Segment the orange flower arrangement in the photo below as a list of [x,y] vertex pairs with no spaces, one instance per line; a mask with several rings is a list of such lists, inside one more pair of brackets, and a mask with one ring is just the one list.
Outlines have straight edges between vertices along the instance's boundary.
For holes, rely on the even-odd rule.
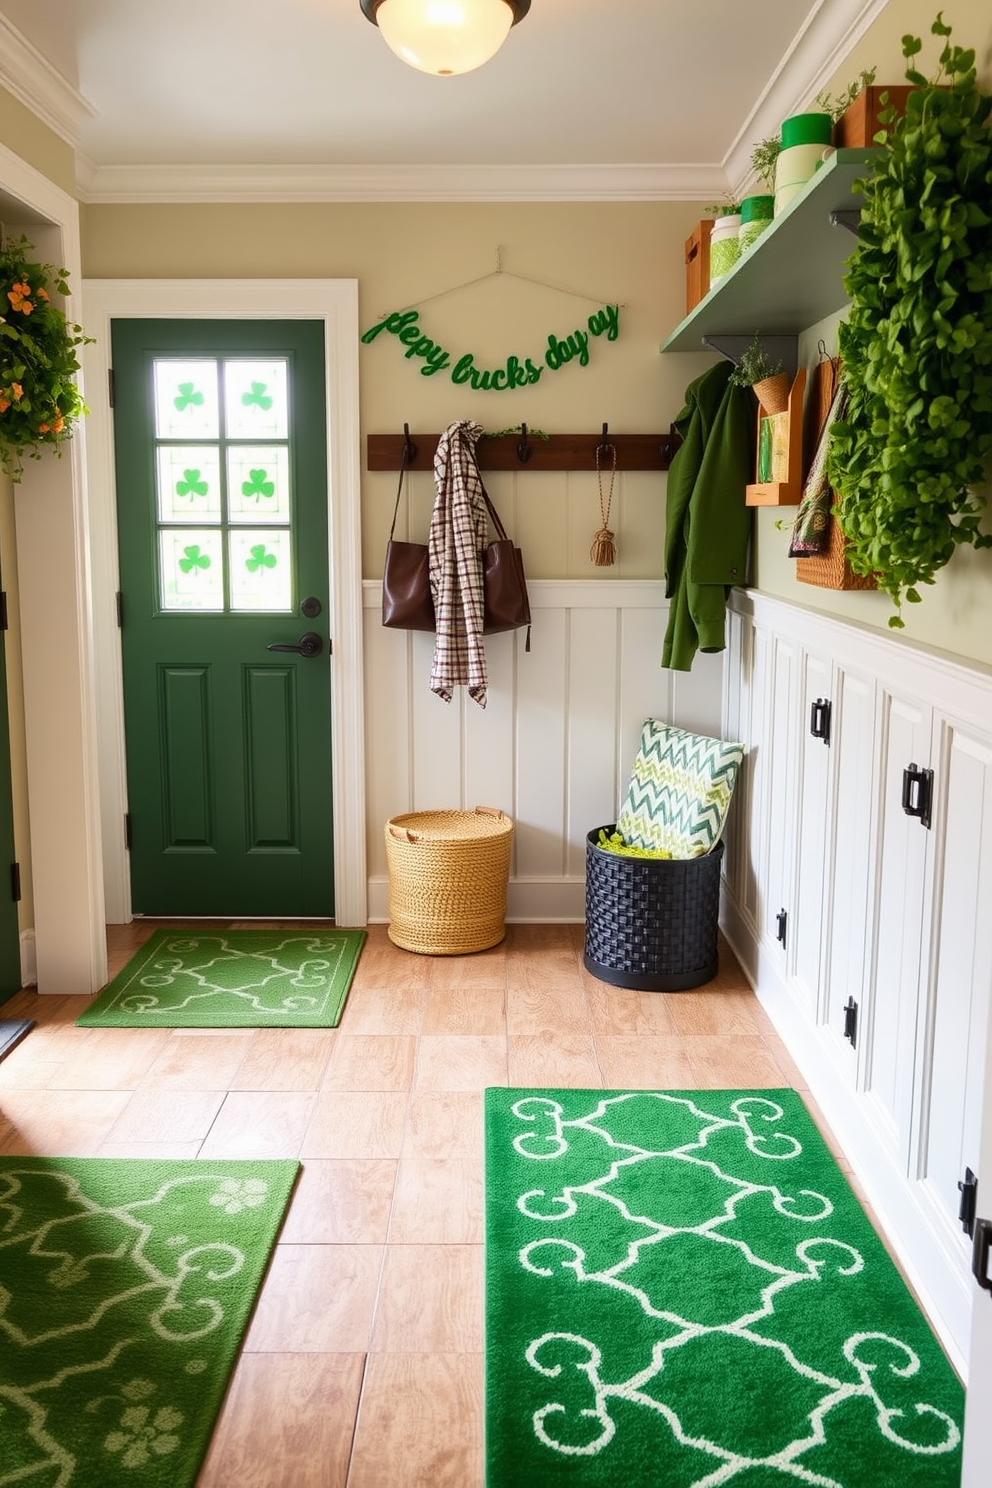
[[32,245],[23,239],[0,243],[0,468],[16,482],[22,477],[24,455],[38,459],[47,445],[58,455],[77,418],[86,412],[75,377],[79,364],[76,348],[88,340],[81,327],[68,321],[62,311],[52,304],[49,283],[60,296],[68,294],[67,272],[36,263],[29,259]]

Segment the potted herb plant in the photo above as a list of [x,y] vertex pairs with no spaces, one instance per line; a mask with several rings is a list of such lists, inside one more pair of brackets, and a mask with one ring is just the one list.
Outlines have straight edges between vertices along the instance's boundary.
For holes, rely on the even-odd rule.
[[32,246],[24,237],[0,243],[0,468],[17,483],[23,474],[23,457],[39,458],[46,447],[58,454],[80,416],[86,411],[75,378],[79,365],[76,348],[88,340],[80,326],[68,321],[63,311],[54,304],[51,296],[68,294],[66,271],[35,262],[31,256]]
[[761,343],[760,336],[757,332],[751,343],[740,356],[729,379],[732,384],[743,387],[752,387],[763,409],[769,413],[784,412],[788,405],[790,380],[782,362],[772,360]]
[[847,556],[855,573],[872,574],[897,607],[888,625],[902,628],[900,605],[920,601],[919,585],[931,583],[959,546],[992,547],[992,537],[979,531],[986,499],[979,493],[992,447],[992,212],[988,193],[992,172],[992,98],[977,87],[974,51],[950,45],[951,28],[938,16],[930,31],[944,41],[935,78],[927,79],[911,62],[923,47],[920,38],[902,38],[910,91],[904,116],[881,115],[888,134],[864,181],[860,236],[844,280],[851,308],[838,333],[849,398],[847,417],[834,425],[828,455],[828,477],[838,496],[837,517],[848,542]]

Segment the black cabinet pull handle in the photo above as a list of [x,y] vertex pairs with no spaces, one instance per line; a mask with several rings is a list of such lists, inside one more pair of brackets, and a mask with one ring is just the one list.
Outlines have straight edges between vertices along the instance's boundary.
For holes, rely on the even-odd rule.
[[980,1218],[976,1223],[974,1236],[972,1269],[979,1286],[988,1292],[992,1292],[992,1280],[989,1276],[989,1258],[992,1247],[992,1221]]
[[828,699],[818,698],[811,704],[810,725],[810,733],[813,737],[822,739],[825,744],[829,744],[832,704]]
[[274,652],[295,653],[305,658],[311,658],[320,654],[323,644],[320,635],[315,632],[307,632],[302,636],[297,644],[283,644],[275,643],[267,645],[267,650]]
[[902,807],[906,814],[918,818],[926,829],[930,829],[931,825],[932,793],[933,789],[933,770],[926,768],[920,769],[912,762],[903,772]]

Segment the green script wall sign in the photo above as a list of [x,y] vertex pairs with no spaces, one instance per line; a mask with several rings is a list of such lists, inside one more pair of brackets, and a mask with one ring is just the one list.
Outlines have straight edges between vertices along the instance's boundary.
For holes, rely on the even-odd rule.
[[450,368],[450,380],[457,385],[470,384],[473,389],[499,391],[537,384],[546,369],[556,371],[574,360],[586,367],[590,361],[589,338],[604,335],[608,341],[616,341],[619,333],[619,305],[607,304],[588,317],[585,328],[578,328],[561,339],[553,333],[548,334],[546,349],[539,360],[508,355],[502,366],[491,369],[477,367],[473,353],[465,353],[452,366],[452,354],[424,334],[419,323],[419,309],[391,313],[361,336],[362,343],[371,343],[383,330],[392,334],[408,348],[404,353],[407,360],[422,359],[420,374],[428,377]]

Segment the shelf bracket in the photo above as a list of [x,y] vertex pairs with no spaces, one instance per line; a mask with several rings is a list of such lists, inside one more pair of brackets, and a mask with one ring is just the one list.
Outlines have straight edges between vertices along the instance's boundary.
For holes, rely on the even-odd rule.
[[830,212],[829,219],[832,226],[845,228],[854,235],[858,236],[859,232],[861,213],[860,209],[839,209]]
[[[791,378],[798,368],[798,337],[794,335],[765,335],[758,330],[761,345],[772,361],[781,361]],[[744,351],[752,344],[753,335],[718,335],[702,335],[703,344],[732,362],[736,365]]]

